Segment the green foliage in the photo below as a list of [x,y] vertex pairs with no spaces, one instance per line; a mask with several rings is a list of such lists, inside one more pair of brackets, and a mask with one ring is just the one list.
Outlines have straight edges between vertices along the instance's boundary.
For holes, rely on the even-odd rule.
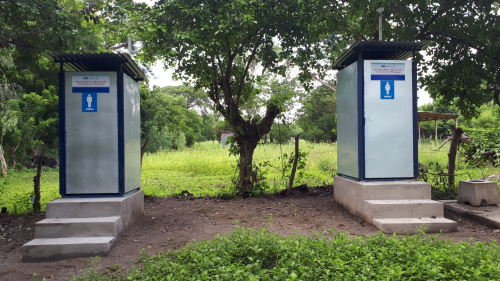
[[[418,41],[423,40],[432,42],[434,45],[426,50],[428,57],[424,60],[423,54],[416,54],[419,62],[419,80],[429,93],[433,99],[447,105],[453,105],[459,108],[462,114],[467,117],[475,116],[479,107],[484,103],[492,100],[499,104],[500,82],[500,15],[494,10],[498,9],[498,1],[489,0],[479,1],[461,1],[457,0],[447,1],[428,0],[382,1],[363,0],[353,2],[343,6],[343,11],[331,16],[344,27],[338,32],[342,34],[342,42],[351,38],[358,40],[369,40],[378,36],[378,23],[376,10],[379,6],[384,8],[383,17],[383,41]],[[332,44],[337,43],[333,40]]]
[[299,111],[299,117],[297,122],[303,131],[304,139],[317,142],[329,140],[332,141],[336,139],[336,93],[327,87],[322,85],[309,93],[306,98],[302,100],[302,107]]
[[483,129],[500,128],[500,106],[491,102],[489,102],[480,106],[477,110],[479,115],[474,118],[470,119],[466,119],[462,117],[459,117],[459,124],[464,127],[476,129]]
[[446,166],[442,166],[439,162],[431,162],[425,165],[420,163],[419,167],[419,176],[418,180],[426,182],[431,184],[431,191],[432,199],[437,200],[441,200],[456,199],[458,194],[458,181],[450,185]]
[[[183,190],[187,190],[195,196],[221,196],[225,194],[234,194],[234,186],[231,181],[235,176],[235,169],[234,164],[239,158],[228,154],[228,147],[222,148],[220,143],[202,142],[182,151],[172,151],[147,154],[143,157],[142,176],[142,187],[148,195],[165,197],[177,195]],[[276,144],[269,144],[257,146],[255,153],[254,166],[258,172],[256,174],[259,178],[257,182],[263,188],[265,193],[273,193],[284,189],[288,186],[289,167],[284,178],[283,173],[280,146]],[[310,186],[318,186],[327,183],[332,184],[333,180],[331,170],[327,173],[317,169],[317,160],[320,155],[336,156],[335,147],[327,144],[310,144],[301,140],[302,152],[308,153],[302,178],[296,177],[294,185],[306,184]],[[283,162],[289,161],[289,157],[294,150],[294,145],[284,144],[281,148],[286,157]],[[264,165],[267,160],[270,165]]]
[[146,147],[146,152],[155,152],[161,149],[181,149],[186,146],[190,147],[199,139],[203,130],[203,118],[193,109],[188,109],[186,103],[186,98],[181,95],[175,96],[167,91],[171,88],[161,88],[155,87],[151,92],[146,85],[141,85],[141,122],[142,138],[149,137],[151,142]]
[[[438,235],[426,236],[421,234],[399,237],[395,235],[388,237],[381,233],[366,237],[352,236],[348,233],[324,232],[315,232],[313,238],[301,235],[281,236],[264,229],[252,230],[237,226],[232,234],[218,235],[214,240],[190,243],[182,249],[152,256],[143,255],[138,261],[139,265],[129,269],[126,275],[127,280],[288,280],[496,280],[500,274],[500,266],[496,260],[499,253],[499,248],[495,241],[487,243],[467,241],[455,243],[440,239]],[[109,280],[111,274],[98,276],[90,272],[95,280]],[[122,279],[121,272],[115,275],[117,279]],[[87,276],[77,280],[87,280]]]
[[[323,22],[330,12],[324,7],[336,7],[337,4],[322,0],[308,1],[297,1],[293,0],[279,1],[249,0],[234,1],[230,0],[205,0],[201,1],[181,0],[157,2],[154,7],[144,10],[140,16],[142,25],[138,30],[143,41],[143,48],[138,57],[149,64],[163,58],[166,67],[174,67],[177,78],[194,83],[195,89],[206,89],[216,109],[231,126],[236,141],[240,149],[240,160],[249,163],[240,163],[238,188],[245,194],[250,184],[248,180],[253,171],[253,167],[242,169],[252,163],[253,151],[260,138],[269,132],[275,118],[284,110],[286,102],[293,96],[278,81],[274,82],[275,89],[282,89],[268,95],[263,102],[258,102],[257,96],[263,91],[255,86],[266,78],[254,70],[259,67],[285,77],[287,68],[298,66],[301,71],[298,78],[303,82],[310,80],[310,69],[315,68],[326,69],[319,61],[327,56],[319,46],[328,31]],[[245,103],[257,103],[265,114],[262,116],[243,111]],[[273,81],[270,88],[273,89]]]
[[328,157],[320,157],[318,160],[317,165],[319,170],[320,170],[327,173],[332,172],[336,167],[336,163],[335,159]]
[[19,99],[10,99],[0,106],[0,125],[2,133],[1,144],[3,144],[7,153],[6,158],[12,166],[17,159],[25,161],[33,156],[33,150],[45,144],[49,144],[49,149],[55,149],[58,145],[58,96],[55,87],[50,86],[48,89],[42,91],[41,96],[35,93],[25,94]]
[[293,136],[292,129],[292,124],[281,122],[283,121],[279,121],[274,123],[271,129],[271,130],[268,135],[269,135],[270,139],[272,142],[276,142],[280,144],[285,144],[290,142],[290,138]]
[[162,91],[175,97],[184,97],[186,100],[186,105],[189,110],[194,107],[198,107],[202,112],[202,113],[207,114],[208,110],[209,110],[210,104],[209,98],[206,92],[200,90],[196,90],[190,86],[167,86],[162,88]]
[[500,164],[500,132],[498,128],[482,129],[474,129],[464,128],[464,133],[470,137],[472,141],[472,145],[462,144],[462,156],[466,158],[466,162],[470,164],[471,166],[484,167],[488,165],[492,165],[498,167]]
[[[492,102],[489,102],[482,105],[478,108],[476,108],[478,115],[472,118],[466,119],[463,115],[459,116],[458,121],[459,126],[462,127],[474,129],[481,129],[496,128],[500,127],[500,107]],[[419,111],[460,114],[460,113],[456,107],[443,107],[437,102],[433,102],[419,107]],[[438,137],[443,139],[450,135],[449,126],[451,125],[455,125],[455,120],[438,120]],[[425,122],[421,122],[421,133],[427,138],[431,135],[435,138],[435,121],[427,121]]]
[[[28,214],[33,212],[32,202],[30,196],[34,194],[33,187],[33,178],[36,173],[36,169],[31,169],[29,170],[24,167],[18,170],[10,170],[8,177],[0,177],[0,208],[7,207],[10,213],[19,214]],[[58,169],[53,169],[46,167],[42,167],[41,186],[41,200],[42,210],[46,209],[46,203],[58,198],[60,198],[59,191],[59,176]]]

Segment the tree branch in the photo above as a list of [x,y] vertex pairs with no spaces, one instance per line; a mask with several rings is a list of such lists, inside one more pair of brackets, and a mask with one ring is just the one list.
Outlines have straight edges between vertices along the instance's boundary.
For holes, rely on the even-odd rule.
[[[473,44],[469,41],[464,39],[457,38],[451,35],[441,32],[428,32],[424,35],[423,39],[433,40],[426,35],[444,36],[456,42],[465,44],[469,47],[473,48],[479,52],[485,52],[485,49]],[[497,62],[500,63],[500,61],[498,57],[494,56],[492,56],[487,53],[487,57],[488,56]]]
[[[253,33],[248,35],[245,39],[240,41],[237,45],[235,49],[235,50],[232,55],[235,56],[239,48],[243,49],[251,38],[252,38],[259,33],[258,32],[263,28],[259,28]],[[241,48],[240,46],[241,43]]]
[[424,26],[421,30],[420,33],[415,36],[416,41],[417,40],[421,40],[424,35],[432,24],[437,20],[437,18],[447,11],[452,8],[460,5],[465,2],[467,2],[465,0],[455,3],[455,5],[450,5],[447,7],[443,7],[447,4],[447,0],[445,0],[442,4],[440,8],[431,18]]
[[241,78],[236,100],[236,104],[239,104],[240,99],[242,92],[245,79],[248,72],[249,67],[255,56],[257,49],[260,44],[260,42],[263,37],[263,32],[259,37],[253,49],[249,59],[246,64],[244,72]]
[[106,49],[111,50],[116,50],[122,48],[128,47],[128,41],[127,43],[123,43],[117,46],[106,46]]
[[311,75],[313,79],[317,80],[319,82],[325,86],[329,88],[334,91],[336,91],[336,88],[335,87],[328,84],[324,81],[314,75]]

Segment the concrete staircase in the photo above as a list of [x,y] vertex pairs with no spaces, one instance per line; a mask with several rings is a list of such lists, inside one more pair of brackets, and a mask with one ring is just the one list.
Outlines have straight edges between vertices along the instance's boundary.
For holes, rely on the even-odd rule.
[[144,192],[140,190],[126,197],[100,198],[76,198],[62,199],[47,203],[46,219],[36,223],[34,235],[35,239],[23,245],[23,262],[32,262],[51,261],[77,257],[100,256],[106,255],[113,245],[118,236],[125,230],[142,217],[144,206]]
[[396,231],[399,233],[416,233],[420,227],[425,226],[427,233],[446,232],[452,232],[457,231],[457,223],[453,221],[444,218],[444,203],[431,200],[431,187],[429,183],[414,181],[361,182],[339,177],[335,177],[334,194],[335,200],[340,203],[351,212],[361,217],[375,226],[381,231],[385,233],[392,233]]

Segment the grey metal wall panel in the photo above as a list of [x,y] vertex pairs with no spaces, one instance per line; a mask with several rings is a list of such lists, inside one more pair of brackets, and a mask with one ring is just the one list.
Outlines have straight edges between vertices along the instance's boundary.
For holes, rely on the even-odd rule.
[[[116,72],[65,72],[65,108],[66,112],[65,116],[66,122],[65,130],[66,142],[66,191],[67,195],[76,194],[91,194],[118,193],[118,141],[117,118],[117,95]],[[72,79],[73,75],[108,75],[110,79],[110,93],[97,93],[97,112],[82,112],[82,93],[72,93]]]
[[124,75],[124,125],[125,171],[125,193],[138,188],[141,186],[141,174],[140,127],[140,87],[138,83],[125,74]]
[[337,73],[337,109],[338,161],[338,172],[341,174],[356,178],[359,178],[358,149],[358,141],[357,94],[357,63],[355,62]]
[[[413,148],[412,97],[412,72],[411,61],[383,60],[364,60],[364,81],[365,135],[365,178],[410,178],[414,176]],[[372,63],[377,64],[404,64],[404,74],[405,80],[386,81],[378,80],[372,80]]]

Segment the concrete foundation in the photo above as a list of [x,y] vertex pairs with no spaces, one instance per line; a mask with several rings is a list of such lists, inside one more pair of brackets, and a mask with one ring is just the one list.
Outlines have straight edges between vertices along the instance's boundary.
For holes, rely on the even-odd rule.
[[415,233],[419,227],[425,226],[428,233],[441,231],[448,232],[452,232],[457,230],[457,223],[444,218],[444,208],[443,203],[431,200],[431,187],[429,183],[408,180],[408,181],[361,182],[341,177],[335,177],[334,188],[334,198],[352,213],[362,218],[375,226],[383,232],[388,233],[398,232]]
[[496,182],[487,181],[483,180],[466,180],[459,182],[458,192],[458,196],[457,200],[459,204],[460,203],[469,204],[474,207],[484,207],[486,206],[500,204],[500,195],[497,184]]
[[100,198],[66,198],[47,203],[46,219],[36,223],[35,228],[35,239],[23,245],[23,262],[39,262],[59,260],[78,257],[83,257],[99,255],[106,255],[113,245],[116,239],[120,234],[142,218],[144,211],[144,191],[140,190],[134,193],[124,197]]

